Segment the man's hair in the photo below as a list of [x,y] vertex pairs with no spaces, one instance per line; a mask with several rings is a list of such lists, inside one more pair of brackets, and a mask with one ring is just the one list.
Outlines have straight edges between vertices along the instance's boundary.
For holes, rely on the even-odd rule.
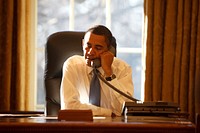
[[94,25],[96,26],[90,28],[86,31],[87,32],[85,33],[90,32],[96,35],[101,35],[105,37],[106,42],[108,45],[108,46],[112,45],[112,46],[116,47],[116,41],[111,32],[108,28],[102,25]]

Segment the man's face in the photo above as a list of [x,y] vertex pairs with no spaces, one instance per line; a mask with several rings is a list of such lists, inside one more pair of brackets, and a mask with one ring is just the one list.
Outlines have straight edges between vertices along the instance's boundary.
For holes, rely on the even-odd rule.
[[105,40],[105,37],[101,35],[96,35],[90,32],[87,32],[85,36],[84,35],[83,45],[83,49],[86,62],[87,65],[90,66],[91,66],[92,61],[97,58],[100,58],[100,54],[101,54],[106,51],[108,50],[107,44]]

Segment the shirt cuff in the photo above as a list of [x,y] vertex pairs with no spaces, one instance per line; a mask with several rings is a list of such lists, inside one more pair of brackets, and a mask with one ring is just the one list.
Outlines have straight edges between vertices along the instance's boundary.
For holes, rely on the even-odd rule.
[[101,107],[97,110],[93,110],[93,116],[103,116],[110,117],[112,115],[112,111],[110,109],[102,108]]

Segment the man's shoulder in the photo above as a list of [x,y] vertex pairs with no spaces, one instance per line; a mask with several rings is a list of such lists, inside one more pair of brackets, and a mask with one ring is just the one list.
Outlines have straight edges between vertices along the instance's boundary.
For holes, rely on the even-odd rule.
[[69,63],[77,63],[84,62],[84,57],[79,55],[74,55],[70,57],[64,62]]
[[115,57],[113,63],[115,66],[129,66],[129,64],[125,61],[119,58]]
[[113,62],[112,67],[114,71],[114,73],[122,73],[120,72],[124,73],[127,72],[131,72],[132,70],[131,66],[129,65],[131,64],[129,64],[125,61],[119,58],[117,58],[115,57]]
[[84,59],[83,56],[79,55],[74,55],[70,57],[69,56],[68,60],[83,60]]

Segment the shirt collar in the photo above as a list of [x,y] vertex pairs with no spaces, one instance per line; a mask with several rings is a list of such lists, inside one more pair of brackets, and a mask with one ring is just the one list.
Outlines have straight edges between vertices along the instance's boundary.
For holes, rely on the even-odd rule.
[[[90,75],[92,73],[93,69],[92,67],[87,66],[87,73]],[[104,75],[104,71],[103,71],[102,67],[97,68],[98,72],[99,71],[102,75]]]

